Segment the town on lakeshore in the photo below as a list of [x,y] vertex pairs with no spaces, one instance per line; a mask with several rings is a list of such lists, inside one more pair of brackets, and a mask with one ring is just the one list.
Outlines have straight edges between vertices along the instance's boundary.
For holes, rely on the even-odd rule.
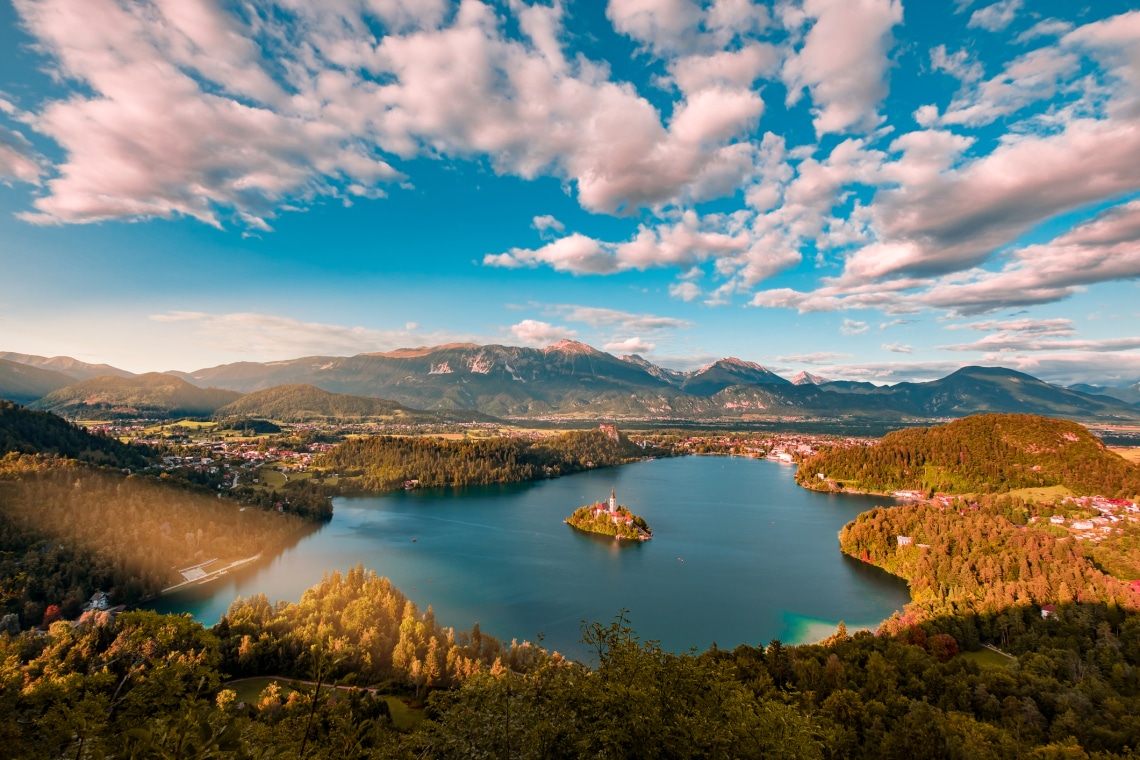
[[617,504],[616,492],[612,489],[608,500],[578,508],[565,522],[578,530],[612,536],[617,540],[633,540],[646,541],[652,538],[652,531],[643,518],[635,515],[624,506]]

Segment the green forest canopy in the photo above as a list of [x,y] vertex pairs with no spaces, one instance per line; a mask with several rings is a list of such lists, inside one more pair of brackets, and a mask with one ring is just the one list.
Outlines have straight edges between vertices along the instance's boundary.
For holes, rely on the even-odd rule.
[[1132,498],[1140,495],[1140,468],[1106,449],[1099,440],[1078,423],[1030,415],[983,414],[928,428],[914,428],[890,433],[871,447],[829,448],[803,462],[796,477],[803,486],[825,491],[832,481],[847,490],[879,492],[910,490],[956,494],[979,493],[1002,493],[1017,489],[1061,485],[1080,495]]
[[[1043,621],[1034,608],[1014,606],[994,615],[939,617],[883,635],[839,631],[825,642],[794,647],[781,642],[675,655],[635,636],[624,614],[610,624],[583,624],[583,641],[594,655],[592,667],[524,643],[505,645],[475,629],[463,633],[439,626],[430,610],[422,613],[386,581],[358,567],[344,576],[332,573],[297,603],[272,604],[262,596],[238,602],[212,631],[186,617],[143,612],[89,615],[79,627],[57,622],[46,636],[0,634],[0,730],[6,754],[31,760],[62,757],[307,757],[332,759],[509,757],[514,758],[854,758],[858,760],[1061,758],[1126,759],[1140,740],[1140,617],[1109,604],[1059,604],[1055,617]],[[239,704],[225,679],[249,674],[296,676],[311,682],[364,685],[411,700],[427,692],[426,718],[411,732],[394,731],[385,701],[368,691],[323,691],[296,681],[289,696],[271,684],[254,703]],[[1009,654],[1008,666],[961,653],[1000,636]]]
[[316,461],[317,466],[336,470],[343,476],[356,478],[361,488],[368,490],[384,490],[399,487],[406,481],[414,479],[423,487],[474,485],[534,480],[577,472],[593,467],[613,466],[645,456],[645,452],[621,433],[615,438],[600,430],[569,432],[558,436],[535,440],[516,437],[502,437],[454,441],[428,437],[405,437],[377,436],[346,441]]

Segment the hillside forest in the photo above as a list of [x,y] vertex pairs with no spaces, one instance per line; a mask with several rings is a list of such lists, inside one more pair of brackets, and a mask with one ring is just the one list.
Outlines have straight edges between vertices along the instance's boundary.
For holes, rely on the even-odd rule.
[[535,480],[569,474],[596,467],[613,466],[645,457],[647,453],[621,433],[589,430],[568,432],[557,436],[538,439],[507,437],[453,441],[429,437],[378,436],[350,439],[316,460],[316,466],[334,470],[362,490],[387,490],[400,487],[407,481],[416,480],[420,487],[463,486]]
[[1030,415],[986,414],[963,418],[944,425],[891,432],[871,447],[830,448],[804,461],[796,476],[802,486],[819,490],[845,490],[888,493],[899,489],[954,494],[1006,493],[1017,489],[1063,486],[1075,494],[1125,498],[1140,497],[1140,470],[1106,449],[1101,441],[1078,423]]
[[97,470],[60,460],[10,455],[0,461],[0,590],[0,615],[16,614],[21,628],[50,623],[52,618],[76,619],[81,605],[97,590],[107,592],[112,604],[135,603],[183,580],[177,569],[216,559],[218,567],[237,560],[275,552],[300,536],[310,523],[298,515],[242,505],[176,481]]
[[[236,601],[225,618],[210,631],[183,616],[139,612],[89,615],[76,626],[57,621],[44,636],[0,634],[0,728],[5,756],[28,758],[87,757],[338,758],[706,758],[995,758],[1132,758],[1140,730],[1140,617],[1113,604],[1062,603],[1047,621],[1032,607],[928,619],[879,633],[838,631],[820,644],[790,646],[778,641],[675,655],[637,637],[624,613],[611,623],[583,623],[583,639],[592,653],[591,664],[570,661],[531,642],[504,644],[473,629],[462,633],[440,625],[430,610],[421,612],[386,581],[358,567],[343,576],[331,574],[296,603],[272,603],[262,596]],[[277,675],[290,689],[271,682],[259,695],[239,701],[231,677]],[[425,707],[418,725],[395,728],[388,694]],[[1000,637],[1005,656],[973,650]]]

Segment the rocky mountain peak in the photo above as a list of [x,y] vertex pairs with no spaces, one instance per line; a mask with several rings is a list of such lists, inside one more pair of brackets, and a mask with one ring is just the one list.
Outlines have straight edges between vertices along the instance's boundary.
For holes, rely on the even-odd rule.
[[825,383],[831,382],[831,380],[806,371],[801,371],[790,380],[794,385],[821,385]]

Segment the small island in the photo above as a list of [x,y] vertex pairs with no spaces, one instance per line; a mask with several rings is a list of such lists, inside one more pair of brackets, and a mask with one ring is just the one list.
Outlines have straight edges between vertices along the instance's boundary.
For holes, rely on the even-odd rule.
[[580,507],[565,521],[576,529],[606,535],[613,536],[617,539],[639,540],[644,541],[652,538],[652,532],[644,519],[631,513],[626,507],[617,504],[616,493],[612,490],[608,501]]

